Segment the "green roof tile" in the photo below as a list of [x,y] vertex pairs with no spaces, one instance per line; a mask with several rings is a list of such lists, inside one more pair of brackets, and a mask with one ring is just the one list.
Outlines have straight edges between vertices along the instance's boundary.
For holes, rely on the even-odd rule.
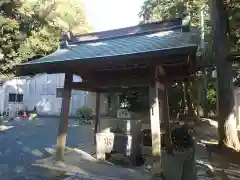
[[148,52],[153,52],[171,49],[186,47],[197,46],[199,39],[196,33],[191,32],[169,31],[160,32],[147,34],[142,34],[138,35],[121,37],[113,39],[104,39],[96,41],[90,42],[85,42],[72,45],[65,49],[61,49],[49,55],[36,60],[30,61],[23,64],[23,65],[45,63],[58,62],[67,61],[89,59],[95,58],[117,56],[134,54]]

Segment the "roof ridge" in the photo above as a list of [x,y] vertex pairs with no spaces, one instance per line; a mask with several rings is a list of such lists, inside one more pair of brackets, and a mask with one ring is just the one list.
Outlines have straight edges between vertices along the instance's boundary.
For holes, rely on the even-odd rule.
[[155,24],[159,25],[167,22],[180,21],[178,20],[182,21],[182,18],[174,18],[176,19],[172,19],[160,21],[156,21],[143,24],[139,24],[132,26],[131,26],[120,28],[113,29],[101,31],[88,33],[84,34],[74,35],[77,36],[82,36],[94,34],[99,33],[109,32],[113,31],[126,29],[130,28],[141,27],[152,25],[157,25]]
[[93,41],[95,42],[98,40],[111,39],[125,37],[138,35],[162,31],[165,31],[175,29],[179,29],[183,30],[185,28],[189,26],[189,22],[186,23],[187,18],[178,18],[170,20],[159,21],[143,24],[139,24],[139,25],[122,28],[111,30],[96,32],[90,33],[74,36],[75,35],[70,35],[70,37],[65,36],[60,39],[60,41],[67,41],[67,44],[71,45],[73,44],[77,44],[85,42],[89,42]]
[[61,49],[67,49],[67,48],[72,46],[75,45],[79,45],[89,43],[95,43],[100,41],[111,40],[130,37],[132,36],[133,37],[144,35],[152,34],[160,32],[175,30],[180,29],[180,31],[183,26],[184,25],[182,25],[178,26],[176,26],[169,28],[158,30],[151,30],[138,33],[134,34],[121,35],[117,36],[113,36],[105,38],[97,39],[88,40],[75,42],[68,42],[68,47],[64,48]]

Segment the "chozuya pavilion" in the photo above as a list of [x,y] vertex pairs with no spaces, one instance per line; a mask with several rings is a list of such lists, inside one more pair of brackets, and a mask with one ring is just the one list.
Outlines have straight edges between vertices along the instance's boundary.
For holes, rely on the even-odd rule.
[[[100,115],[100,93],[142,90],[147,90],[149,94],[149,106],[147,123],[151,129],[152,145],[152,155],[159,159],[161,152],[161,130],[163,129],[170,145],[170,132],[168,102],[167,92],[168,82],[177,79],[188,80],[191,75],[195,73],[199,38],[198,34],[190,29],[190,17],[185,17],[167,21],[156,22],[119,29],[101,32],[85,34],[75,37],[75,41],[68,42],[68,46],[64,47],[49,55],[17,66],[17,76],[24,76],[34,75],[42,73],[65,73],[65,78],[62,102],[61,115],[59,123],[59,129],[56,148],[55,160],[63,160],[68,124],[68,119],[71,90],[81,90],[85,91],[96,92],[96,113],[94,117],[95,121],[95,133],[97,141],[96,150],[98,159],[105,159],[105,154],[116,146],[112,144],[118,144],[118,148],[123,147],[128,151],[131,145],[130,152],[124,152],[130,155],[133,163],[138,154],[139,150],[138,128],[133,127],[139,127],[141,120],[133,121],[140,118],[133,117],[130,112],[122,110],[116,112],[116,117],[112,118],[126,122],[124,126],[129,126],[129,119],[134,119],[130,123],[132,130],[128,134],[129,129],[118,133],[110,130],[106,131],[106,127],[101,128],[101,122],[104,122],[104,117]],[[81,76],[83,82],[73,82],[73,74]],[[120,137],[125,137],[126,142],[122,140]],[[163,123],[163,128],[160,127]]]

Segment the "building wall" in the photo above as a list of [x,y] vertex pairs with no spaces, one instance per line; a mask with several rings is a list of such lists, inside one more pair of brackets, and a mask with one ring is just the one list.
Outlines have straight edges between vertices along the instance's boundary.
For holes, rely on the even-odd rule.
[[[2,102],[1,107],[1,111],[6,111],[6,109],[11,109],[12,112],[26,108],[31,111],[36,105],[37,110],[40,115],[56,115],[56,116],[60,115],[61,110],[62,98],[57,96],[57,88],[63,88],[64,82],[64,74],[41,74],[43,75],[38,75],[31,78],[28,77],[19,79],[15,78],[7,81],[4,84],[0,89],[1,94],[0,97],[0,102]],[[70,115],[75,117],[77,109],[81,107],[86,105],[95,108],[96,96],[94,96],[94,93],[90,93],[82,91],[73,90],[71,96]],[[11,103],[7,100],[9,100],[9,93],[23,94],[23,102],[17,102]],[[74,82],[81,82],[81,78],[78,76],[74,76],[73,79]],[[100,100],[104,101],[103,96]],[[105,109],[103,106],[101,109]]]
[[7,80],[1,87],[1,93],[0,106],[1,112],[3,111],[14,112],[18,109],[23,109],[23,102],[9,102],[9,95],[10,93],[17,94],[23,94],[24,92],[25,84],[26,80],[24,79],[19,79],[15,78],[13,79]]

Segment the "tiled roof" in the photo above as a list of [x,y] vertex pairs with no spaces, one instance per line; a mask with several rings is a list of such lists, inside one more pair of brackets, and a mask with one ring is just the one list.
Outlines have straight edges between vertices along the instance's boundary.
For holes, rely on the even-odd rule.
[[[34,60],[29,61],[17,67],[16,71],[18,76],[34,75],[40,73],[64,73],[70,70],[75,71],[84,71],[88,72],[89,69],[79,69],[77,68],[91,67],[92,69],[98,69],[98,68],[107,66],[116,60],[120,60],[119,63],[124,63],[122,60],[136,59],[137,62],[141,57],[145,57],[143,61],[147,63],[159,56],[175,56],[182,55],[186,57],[190,54],[192,55],[196,53],[200,38],[199,33],[195,31],[191,31],[189,25],[189,18],[181,18],[173,20],[157,22],[130,27],[101,32],[92,33],[78,36],[76,39],[65,44],[65,48],[59,49],[55,52],[47,56]],[[96,61],[101,62],[95,66],[93,68],[92,67]],[[161,64],[161,60],[167,60],[159,57],[159,64]],[[105,59],[108,63],[104,63]],[[135,62],[130,62],[134,64]]]
[[25,65],[30,64],[46,63],[67,61],[88,59],[117,56],[135,54],[140,53],[161,51],[163,50],[180,49],[180,48],[197,46],[198,43],[196,37],[195,39],[196,33],[195,35],[191,32],[169,31],[159,32],[139,35],[133,36],[128,36],[117,38],[102,40],[91,42],[85,42],[69,46],[68,48],[59,50],[54,53],[39,59],[27,62]]

